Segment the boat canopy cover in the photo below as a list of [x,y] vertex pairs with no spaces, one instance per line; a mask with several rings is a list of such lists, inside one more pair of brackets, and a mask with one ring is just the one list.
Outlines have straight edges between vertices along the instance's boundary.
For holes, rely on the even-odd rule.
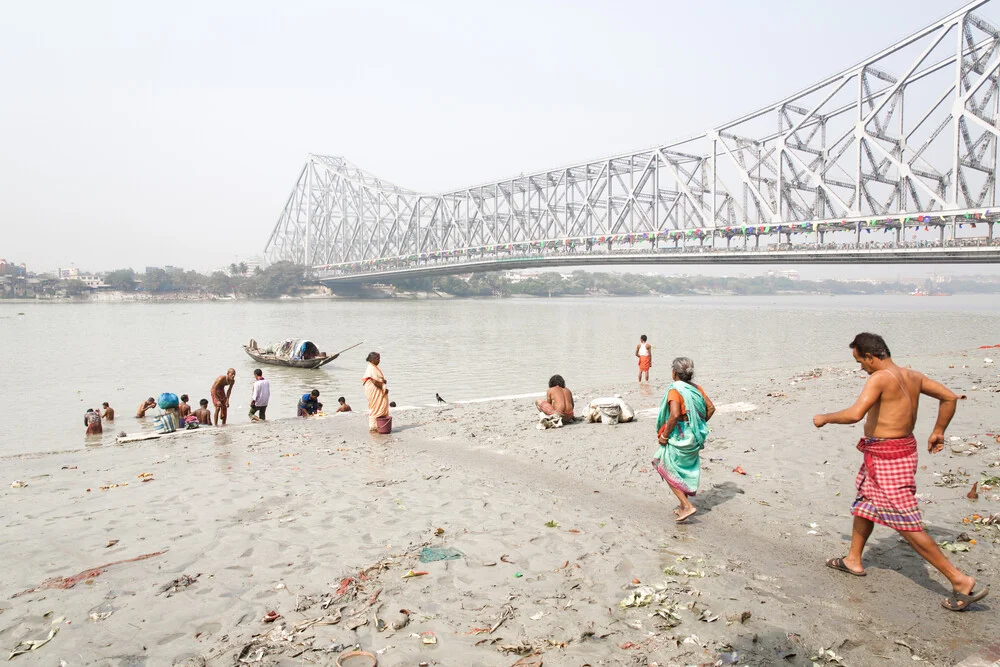
[[319,356],[320,352],[316,345],[310,341],[305,339],[287,339],[281,342],[271,344],[259,351],[264,353],[291,360],[300,360],[314,358]]

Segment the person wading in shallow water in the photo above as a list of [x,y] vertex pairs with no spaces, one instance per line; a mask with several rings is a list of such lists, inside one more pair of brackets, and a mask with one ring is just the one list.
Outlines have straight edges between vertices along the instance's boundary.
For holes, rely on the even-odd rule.
[[640,343],[636,346],[635,355],[638,359],[639,372],[638,381],[642,382],[644,373],[647,383],[649,380],[649,373],[652,363],[652,358],[651,347],[647,341],[647,335],[640,335]]
[[916,497],[917,443],[913,435],[920,395],[925,394],[939,401],[937,421],[928,440],[928,452],[937,453],[943,449],[945,431],[955,413],[958,397],[944,386],[916,371],[899,367],[892,360],[889,349],[881,335],[861,332],[850,344],[854,358],[870,376],[854,405],[838,412],[813,416],[813,423],[818,429],[827,424],[854,424],[865,418],[864,435],[856,447],[865,457],[856,479],[857,495],[852,507],[854,518],[851,544],[848,556],[828,559],[826,566],[856,576],[866,576],[862,563],[863,551],[876,523],[893,528],[926,560],[943,574],[951,583],[954,592],[941,603],[947,610],[963,611],[989,593],[988,585],[977,592],[975,579],[959,571],[943,554],[936,543],[924,530]]
[[216,426],[221,422],[222,426],[226,424],[231,393],[235,384],[236,370],[230,367],[225,375],[220,376],[213,382],[210,393],[215,409],[213,419]]

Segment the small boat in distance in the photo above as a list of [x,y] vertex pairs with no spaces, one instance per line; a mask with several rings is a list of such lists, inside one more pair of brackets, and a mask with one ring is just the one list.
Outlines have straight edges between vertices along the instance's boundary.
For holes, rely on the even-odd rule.
[[318,368],[333,361],[340,356],[341,352],[328,356],[325,352],[321,352],[315,344],[308,340],[302,339],[289,339],[260,348],[253,338],[248,344],[243,346],[249,356],[260,363],[281,366],[312,369]]

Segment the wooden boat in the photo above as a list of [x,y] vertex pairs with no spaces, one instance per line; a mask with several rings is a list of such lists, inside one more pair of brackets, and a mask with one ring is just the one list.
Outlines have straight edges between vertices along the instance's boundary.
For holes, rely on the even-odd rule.
[[251,339],[249,344],[243,346],[248,356],[261,363],[289,367],[313,369],[319,368],[331,362],[339,357],[340,353],[329,355],[320,351],[313,342],[303,339],[288,339],[261,349],[255,340]]

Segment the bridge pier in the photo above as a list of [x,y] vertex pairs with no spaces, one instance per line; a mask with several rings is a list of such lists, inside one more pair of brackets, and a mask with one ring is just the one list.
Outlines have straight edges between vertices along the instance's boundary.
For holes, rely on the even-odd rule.
[[988,241],[988,244],[992,244],[993,238],[993,222],[988,222],[988,233],[987,237]]

